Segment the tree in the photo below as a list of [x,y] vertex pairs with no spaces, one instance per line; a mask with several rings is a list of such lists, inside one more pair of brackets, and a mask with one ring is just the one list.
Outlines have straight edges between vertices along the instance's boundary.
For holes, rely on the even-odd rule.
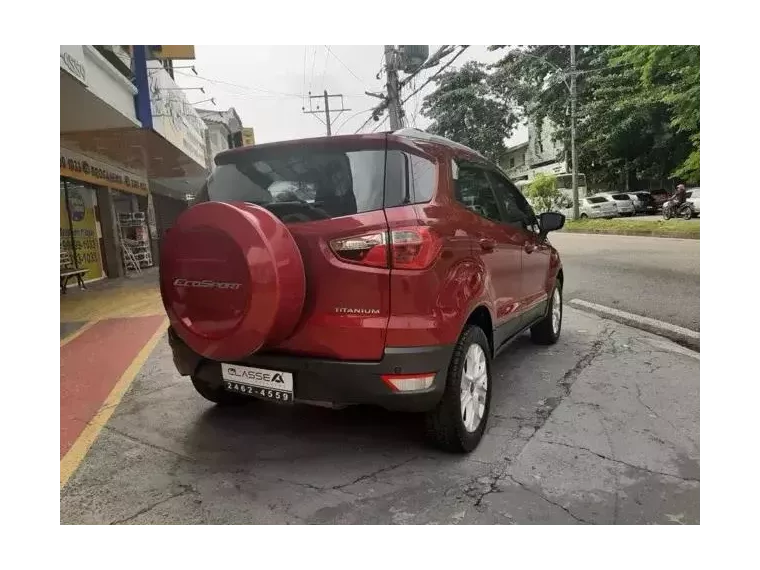
[[691,146],[687,136],[673,128],[667,104],[659,98],[651,96],[640,80],[640,75],[633,65],[620,63],[619,55],[630,46],[609,46],[599,53],[593,64],[595,70],[587,79],[587,97],[581,102],[582,116],[578,130],[581,152],[581,169],[598,182],[607,186],[621,186],[626,189],[633,189],[638,178],[665,181],[671,173],[686,157]]
[[[672,176],[698,177],[699,151],[699,46],[577,46],[577,145],[579,157],[578,170],[584,172],[591,183],[629,188],[636,185],[637,178],[664,180]],[[508,91],[524,113],[540,126],[545,116],[556,126],[554,137],[569,147],[569,94],[565,82],[568,78],[569,60],[568,46],[520,46],[512,49],[495,65],[491,81],[495,92],[504,96]],[[507,46],[491,46],[498,50]]]
[[444,72],[435,79],[436,91],[425,97],[422,108],[422,114],[433,121],[427,130],[473,148],[492,160],[498,160],[505,149],[504,140],[510,136],[517,122],[517,115],[513,112],[508,97],[495,95],[491,86],[489,75],[484,64],[470,61],[457,70]]
[[699,182],[700,140],[700,47],[696,45],[643,45],[641,46],[618,46],[611,61],[613,65],[630,66],[634,71],[644,98],[650,101],[655,101],[666,106],[669,114],[669,123],[674,131],[689,138],[689,151],[672,174],[691,182]]
[[[503,97],[509,96],[519,106],[522,116],[529,119],[539,128],[543,124],[544,118],[548,118],[554,126],[554,139],[564,143],[569,152],[570,128],[570,102],[569,89],[570,45],[529,45],[527,46],[490,46],[491,51],[511,47],[501,60],[491,66],[493,71],[491,82],[494,92]],[[576,87],[579,102],[583,102],[587,87],[588,72],[599,53],[604,50],[604,46],[579,45],[575,47],[577,76]],[[577,114],[583,116],[582,109]]]
[[530,183],[526,188],[525,195],[538,213],[566,208],[571,206],[572,204],[568,197],[564,195],[561,191],[557,189],[556,178],[553,174],[539,173]]

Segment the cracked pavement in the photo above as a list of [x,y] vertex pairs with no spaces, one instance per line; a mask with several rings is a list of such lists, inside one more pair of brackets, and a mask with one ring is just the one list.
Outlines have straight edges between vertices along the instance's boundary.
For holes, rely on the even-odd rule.
[[189,381],[176,373],[166,341],[159,344],[74,476],[61,491],[60,516],[63,524],[699,524],[699,355],[659,337],[566,307],[561,342],[551,347],[535,346],[525,334],[495,360],[491,417],[482,444],[468,456],[447,455],[425,445],[418,416],[360,407],[337,411],[307,407],[288,408],[257,401],[238,409],[219,410],[196,394]]

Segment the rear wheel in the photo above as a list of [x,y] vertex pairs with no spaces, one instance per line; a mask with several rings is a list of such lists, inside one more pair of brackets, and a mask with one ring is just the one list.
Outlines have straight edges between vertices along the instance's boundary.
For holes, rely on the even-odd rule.
[[478,446],[485,429],[490,408],[492,382],[491,369],[490,346],[483,330],[476,326],[468,325],[461,335],[454,349],[446,379],[446,387],[442,398],[437,407],[426,415],[427,436],[432,443],[446,451],[460,453],[472,451]]
[[198,393],[206,399],[220,406],[236,406],[243,405],[249,402],[253,399],[248,397],[233,393],[225,390],[221,384],[217,385],[212,385],[197,378],[191,377],[192,384]]
[[582,213],[580,216],[580,219],[588,219],[588,215],[586,213]]
[[550,301],[547,315],[540,321],[531,328],[531,339],[537,344],[548,345],[556,343],[560,335],[562,323],[562,294],[559,280],[555,285]]

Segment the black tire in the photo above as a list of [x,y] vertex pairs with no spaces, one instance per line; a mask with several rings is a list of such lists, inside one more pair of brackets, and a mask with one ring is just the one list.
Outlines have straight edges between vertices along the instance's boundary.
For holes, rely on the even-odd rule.
[[221,406],[238,406],[247,404],[254,399],[227,391],[223,388],[221,384],[217,386],[213,386],[195,377],[191,377],[192,384],[198,393],[207,400]]
[[[563,312],[562,295],[562,291],[559,280],[557,281],[550,297],[548,310],[546,316],[540,321],[534,325],[530,329],[532,341],[537,344],[544,345],[550,345],[557,342],[561,333]],[[553,313],[555,301],[555,291],[558,295],[559,305],[559,322],[556,331],[553,325]]]
[[586,213],[582,213],[580,216],[580,219],[588,219],[588,215]]
[[[473,325],[467,325],[460,337],[454,349],[446,378],[446,387],[440,402],[435,409],[427,413],[425,418],[427,439],[442,450],[454,453],[468,453],[475,449],[479,443],[485,430],[489,415],[493,383],[490,348],[488,340],[482,329]],[[486,398],[483,415],[477,428],[470,433],[465,427],[460,406],[460,400],[462,375],[467,353],[472,344],[479,345],[485,355],[487,382]]]
[[683,212],[683,218],[686,220],[690,220],[693,216],[693,211],[691,207],[686,207]]

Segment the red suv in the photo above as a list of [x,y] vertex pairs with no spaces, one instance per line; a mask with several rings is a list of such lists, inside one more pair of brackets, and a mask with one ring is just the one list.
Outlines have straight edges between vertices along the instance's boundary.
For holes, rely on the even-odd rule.
[[218,404],[237,404],[253,397],[288,404],[301,402],[322,405],[376,404],[388,409],[425,412],[428,434],[436,444],[450,451],[472,451],[480,441],[487,422],[493,382],[491,359],[526,328],[538,344],[556,343],[561,331],[563,274],[559,255],[546,239],[547,232],[561,228],[565,217],[553,212],[536,217],[529,204],[498,167],[467,147],[410,128],[390,133],[297,140],[229,150],[216,155],[214,169],[195,204],[180,216],[161,246],[160,289],[171,324],[169,338],[177,367],[203,397]]

